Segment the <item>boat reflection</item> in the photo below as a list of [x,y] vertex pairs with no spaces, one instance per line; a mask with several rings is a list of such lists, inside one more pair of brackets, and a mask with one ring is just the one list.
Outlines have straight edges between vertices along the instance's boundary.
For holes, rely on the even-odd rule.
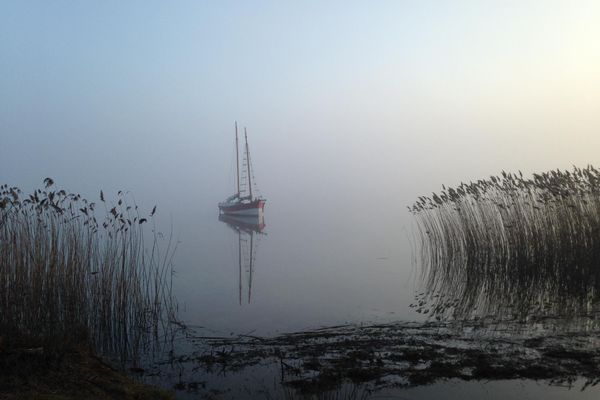
[[219,216],[219,220],[225,223],[233,229],[237,231],[241,230],[247,233],[255,232],[256,233],[263,233],[265,227],[264,218],[261,216],[236,216],[221,214]]
[[260,238],[264,233],[265,224],[262,214],[258,216],[236,216],[221,214],[218,219],[223,222],[237,233],[238,239],[238,252],[237,256],[238,260],[238,289],[239,297],[238,299],[240,306],[243,301],[244,281],[247,287],[247,303],[251,303],[253,273],[255,268],[256,254],[257,249]]

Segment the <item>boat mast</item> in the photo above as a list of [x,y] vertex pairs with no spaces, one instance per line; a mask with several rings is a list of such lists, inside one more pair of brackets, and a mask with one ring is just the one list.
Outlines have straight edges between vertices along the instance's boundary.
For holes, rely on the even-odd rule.
[[245,143],[246,151],[247,170],[247,174],[249,191],[249,196],[251,202],[252,200],[252,191],[251,178],[250,161],[248,145],[246,129],[244,126]]
[[237,175],[236,173],[237,181],[237,196],[239,199],[240,195],[240,188],[239,167],[239,153],[238,138],[238,134],[237,121],[235,121],[235,128],[236,148],[236,169]]

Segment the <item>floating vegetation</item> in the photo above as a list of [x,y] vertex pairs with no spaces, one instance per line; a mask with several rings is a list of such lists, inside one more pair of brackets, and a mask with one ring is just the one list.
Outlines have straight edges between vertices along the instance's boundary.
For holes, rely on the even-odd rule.
[[202,370],[223,375],[234,373],[256,366],[280,369],[278,380],[286,388],[293,389],[299,397],[333,393],[349,385],[369,390],[356,392],[357,398],[366,398],[370,392],[389,387],[412,387],[431,384],[445,379],[476,380],[523,379],[542,380],[551,384],[563,385],[582,379],[586,382],[582,390],[600,383],[600,351],[597,344],[600,330],[584,332],[556,333],[551,326],[537,330],[518,333],[517,323],[493,325],[493,321],[466,321],[458,322],[396,323],[366,326],[347,325],[269,337],[242,335],[235,337],[199,337],[188,331],[189,337],[201,345],[199,350],[165,362],[189,367],[192,371]]
[[125,193],[119,192],[115,204],[109,204],[101,190],[99,203],[90,202],[78,194],[53,189],[53,181],[47,177],[44,188],[25,196],[18,187],[0,186],[0,339],[10,347],[39,346],[45,352],[64,352],[75,344],[88,343],[103,354],[119,357],[122,361],[136,359],[142,350],[156,342],[173,313],[171,294],[171,265],[170,261],[173,251],[169,242],[162,253],[155,233],[150,239],[148,247],[143,233],[151,215],[143,215]]
[[556,170],[524,178],[522,174],[506,173],[444,190],[429,197],[421,197],[409,210],[416,215],[420,245],[420,261],[427,290],[420,294],[413,305],[418,311],[440,319],[445,317],[466,318],[490,315],[520,319],[561,316],[568,318],[597,315],[600,291],[600,171],[591,166],[566,171]]

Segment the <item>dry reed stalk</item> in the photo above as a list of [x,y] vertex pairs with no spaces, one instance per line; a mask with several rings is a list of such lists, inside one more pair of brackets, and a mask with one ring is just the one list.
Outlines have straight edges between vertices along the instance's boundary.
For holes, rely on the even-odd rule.
[[600,171],[591,166],[583,169],[574,167],[572,171],[549,171],[526,179],[520,174],[506,173],[444,190],[429,197],[422,197],[409,209],[416,216],[420,246],[419,257],[428,293],[414,305],[422,312],[428,312],[439,319],[446,317],[462,318],[486,316],[504,316],[510,318],[528,318],[532,316],[561,315],[570,317],[594,315],[598,312],[600,281]]
[[129,204],[127,197],[119,191],[116,204],[108,206],[101,191],[101,199],[106,212],[102,217],[97,216],[96,205],[76,194],[52,190],[53,181],[47,177],[44,189],[38,189],[25,197],[17,187],[0,186],[0,334],[14,342],[40,345],[49,351],[62,351],[74,343],[87,340],[99,351],[128,360],[137,358],[141,351],[153,345],[173,315],[173,301],[171,295],[171,260],[173,249],[170,242],[162,255],[156,234],[148,247],[144,235],[144,227],[151,216],[142,217],[135,203]]

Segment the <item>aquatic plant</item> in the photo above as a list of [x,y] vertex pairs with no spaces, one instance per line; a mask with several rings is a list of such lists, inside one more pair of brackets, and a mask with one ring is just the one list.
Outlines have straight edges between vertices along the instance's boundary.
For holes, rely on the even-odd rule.
[[[211,371],[220,375],[237,374],[247,368],[255,377],[261,368],[268,374],[274,372],[273,381],[281,385],[275,393],[265,394],[266,398],[350,399],[383,398],[377,390],[389,387],[405,388],[426,385],[450,379],[470,381],[511,380],[544,380],[549,384],[564,385],[583,378],[582,391],[600,383],[600,350],[596,344],[600,329],[583,332],[558,332],[552,327],[546,330],[524,331],[519,329],[520,322],[503,323],[501,329],[493,329],[479,321],[430,321],[426,322],[395,322],[372,325],[344,325],[266,337],[247,335],[216,337],[195,337],[204,344],[195,352],[186,354],[173,361],[183,367],[187,364],[190,371]],[[181,388],[191,387],[182,382]],[[201,377],[190,375],[196,381]]]
[[570,317],[595,314],[598,309],[600,282],[600,171],[591,166],[582,169],[575,167],[570,171],[554,170],[524,178],[521,172],[517,174],[502,172],[500,176],[461,184],[455,188],[444,188],[441,193],[419,199],[409,210],[416,216],[419,248],[418,256],[427,290],[412,304],[420,311],[441,318],[447,316],[458,318],[491,315],[519,318],[548,315],[564,315]]
[[119,192],[115,204],[109,204],[100,190],[100,203],[91,202],[77,194],[53,189],[53,181],[47,177],[44,188],[25,196],[18,187],[0,186],[0,336],[15,346],[39,346],[50,352],[63,351],[75,343],[88,342],[98,351],[124,359],[136,358],[140,351],[156,340],[173,312],[171,293],[171,257],[174,250],[169,242],[162,252],[155,233],[147,242],[144,232],[156,209],[146,216],[141,214],[136,204],[124,192]]

